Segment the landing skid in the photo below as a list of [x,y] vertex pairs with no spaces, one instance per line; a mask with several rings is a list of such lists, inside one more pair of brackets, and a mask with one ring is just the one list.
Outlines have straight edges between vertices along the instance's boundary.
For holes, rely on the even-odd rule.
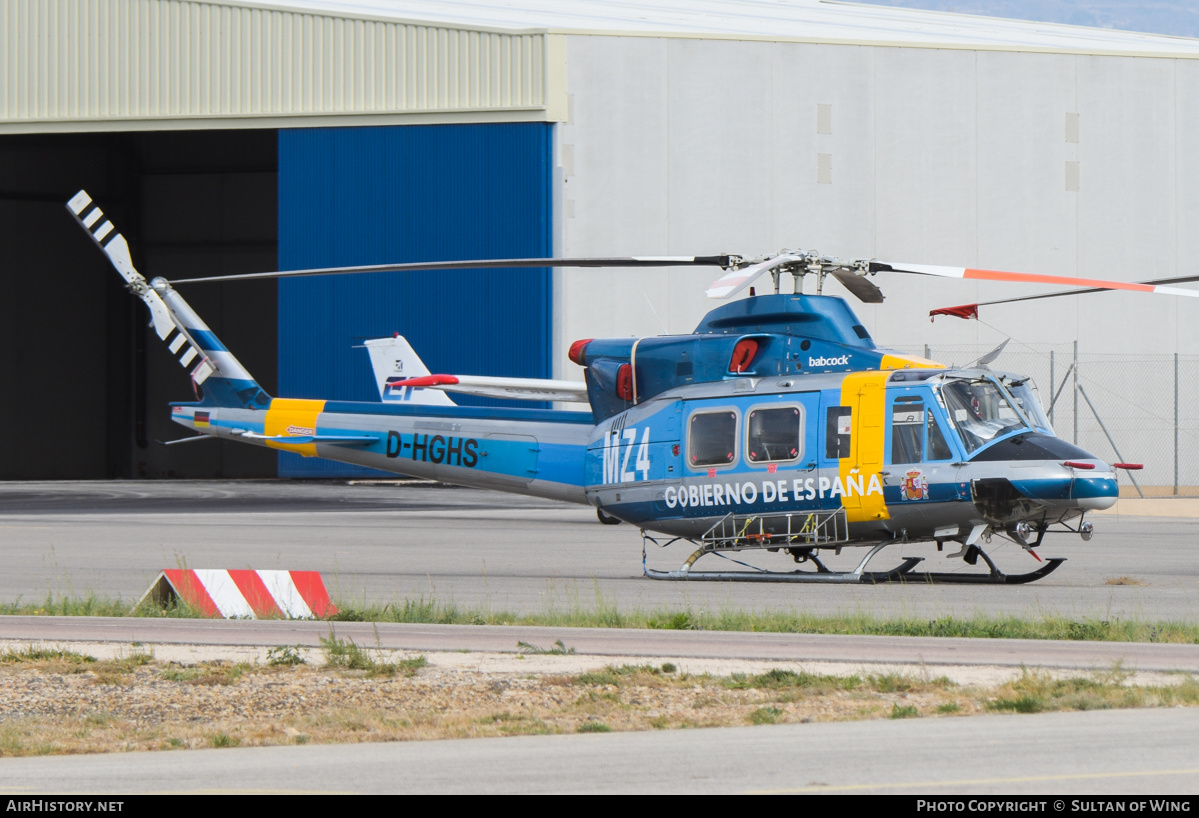
[[[990,569],[989,573],[916,572],[915,568],[923,561],[924,557],[906,557],[901,565],[889,571],[881,572],[865,571],[866,565],[886,547],[895,543],[891,542],[881,543],[873,547],[853,571],[831,571],[813,555],[807,559],[816,565],[816,570],[797,570],[789,572],[769,571],[732,558],[708,547],[701,547],[676,571],[659,571],[647,567],[645,541],[657,542],[647,535],[643,539],[643,573],[646,578],[659,580],[766,582],[817,583],[885,583],[974,584],[1023,584],[1036,581],[1049,575],[1065,562],[1065,558],[1051,558],[1035,571],[1019,574],[1006,574],[1000,571],[988,555],[976,546],[971,546],[970,565],[980,556]],[[748,571],[699,571],[691,570],[698,559],[707,554],[712,554],[736,563],[752,570]]]
[[947,583],[972,584],[1024,584],[1036,581],[1050,574],[1067,560],[1063,558],[1048,558],[1042,567],[1034,571],[1020,574],[1006,574],[997,570],[987,574],[966,574],[935,572],[912,573],[901,577],[899,581],[910,582],[922,581],[936,584]]

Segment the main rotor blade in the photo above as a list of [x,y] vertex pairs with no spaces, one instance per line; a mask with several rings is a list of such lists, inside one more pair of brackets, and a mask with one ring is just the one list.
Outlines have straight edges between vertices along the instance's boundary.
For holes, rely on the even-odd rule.
[[864,303],[883,303],[884,296],[881,290],[872,282],[860,275],[856,274],[849,270],[839,269],[834,269],[829,272],[851,293]]
[[747,287],[760,276],[773,269],[789,263],[803,261],[805,257],[788,254],[784,254],[737,269],[731,270],[715,282],[706,292],[707,297],[724,299],[729,298]]
[[214,276],[172,280],[173,285],[294,277],[364,273],[405,272],[480,269],[508,269],[558,267],[632,267],[709,266],[728,267],[732,261],[729,255],[710,256],[657,256],[613,258],[541,258],[443,261],[323,268]]
[[[1091,287],[1053,292],[1049,293],[1022,296],[983,302],[972,305],[976,307],[1024,301],[1101,292],[1111,292],[1110,288]],[[1142,281],[1137,283],[1150,286],[1192,282],[1199,281],[1199,275],[1186,276]]]
[[[978,307],[988,307],[1001,303],[1013,303],[1019,301],[1035,301],[1039,299],[1052,299],[1064,295],[1084,295],[1088,293],[1110,293],[1111,287],[1088,287],[1084,289],[1059,290],[1054,293],[1043,293],[1036,295],[1019,295],[1010,299],[997,299],[993,301],[981,301],[977,303],[965,303],[956,307],[942,307],[928,312],[935,319],[940,315],[953,315],[957,318],[978,318]],[[1157,284],[1178,284],[1199,281],[1199,276],[1178,276],[1174,278],[1154,278],[1136,283],[1148,285],[1153,291],[1167,295],[1194,294],[1194,290],[1178,290],[1174,288],[1158,288]]]
[[951,278],[1032,283],[1059,284],[1090,288],[1095,291],[1106,290],[1122,290],[1146,292],[1179,296],[1199,297],[1199,290],[1192,290],[1138,283],[1111,281],[1064,276],[1024,273],[957,267],[899,263],[889,263],[873,261],[869,264],[871,271],[886,271],[917,274]]

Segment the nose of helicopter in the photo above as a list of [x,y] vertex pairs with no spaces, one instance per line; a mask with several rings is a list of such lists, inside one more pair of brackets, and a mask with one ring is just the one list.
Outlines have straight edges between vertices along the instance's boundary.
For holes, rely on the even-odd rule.
[[1119,489],[1114,468],[1101,460],[1090,458],[1045,465],[1035,476],[1011,481],[1019,491],[1029,498],[1056,505],[1067,505],[1086,510],[1100,510],[1109,508],[1115,504],[1119,494]]

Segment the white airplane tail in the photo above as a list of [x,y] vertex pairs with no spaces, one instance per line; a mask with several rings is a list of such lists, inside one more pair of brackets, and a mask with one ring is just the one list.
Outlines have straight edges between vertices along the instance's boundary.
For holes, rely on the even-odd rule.
[[385,402],[400,402],[412,404],[450,406],[457,405],[441,390],[394,384],[414,378],[428,377],[431,373],[406,339],[398,334],[393,337],[367,340],[364,344],[370,356],[372,368],[381,400]]
[[221,343],[207,326],[165,279],[156,278],[149,282],[134,267],[127,242],[86,192],[80,189],[67,203],[67,207],[93,240],[103,251],[131,290],[147,305],[156,334],[164,341],[197,386],[203,384],[205,402],[222,406],[265,407],[270,400],[250,374]]
[[375,339],[366,341],[381,399],[385,402],[404,402],[432,405],[457,405],[444,393],[448,391],[478,396],[511,400],[548,402],[558,401],[586,403],[588,399],[586,385],[582,382],[543,379],[462,375],[431,374],[405,338],[397,334],[392,338]]

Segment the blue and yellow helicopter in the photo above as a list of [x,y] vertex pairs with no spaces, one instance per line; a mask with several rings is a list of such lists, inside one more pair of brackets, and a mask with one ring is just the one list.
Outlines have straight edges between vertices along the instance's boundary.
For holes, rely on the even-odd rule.
[[[147,282],[134,267],[126,241],[83,190],[66,205],[150,311],[151,325],[190,374],[201,398],[171,405],[171,419],[196,433],[456,484],[593,505],[602,522],[635,524],[652,544],[692,543],[696,551],[675,571],[642,570],[653,579],[843,582],[914,581],[1021,583],[1044,578],[1065,560],[1041,560],[1034,550],[1051,530],[1092,538],[1087,511],[1112,507],[1118,496],[1115,466],[1055,436],[1029,379],[989,369],[990,356],[963,370],[877,347],[844,299],[820,294],[829,275],[867,304],[883,301],[870,277],[879,271],[1197,295],[1197,290],[952,267],[841,260],[793,250],[755,261],[735,256],[501,260],[417,263],[212,277],[187,282],[341,273],[519,267],[712,266],[726,270],[707,295],[727,299],[769,273],[776,292],[731,301],[712,310],[691,335],[583,340],[572,344],[568,357],[584,369],[585,382],[431,374],[402,338],[367,341],[383,400],[376,403],[270,397],[163,277]],[[887,571],[868,571],[869,564],[889,545],[930,541],[971,566],[983,561],[986,571],[923,572],[914,557]],[[801,566],[793,570],[694,570],[698,558],[751,550],[783,553]],[[457,406],[445,391],[589,404],[589,411]],[[1027,574],[1004,574],[981,547],[995,535],[1010,539],[1043,564]],[[863,547],[867,553],[853,570],[830,571],[819,553]],[[794,294],[778,292],[784,274],[794,277]],[[815,278],[816,295],[802,294],[803,278]],[[969,316],[975,304],[938,312]]]

